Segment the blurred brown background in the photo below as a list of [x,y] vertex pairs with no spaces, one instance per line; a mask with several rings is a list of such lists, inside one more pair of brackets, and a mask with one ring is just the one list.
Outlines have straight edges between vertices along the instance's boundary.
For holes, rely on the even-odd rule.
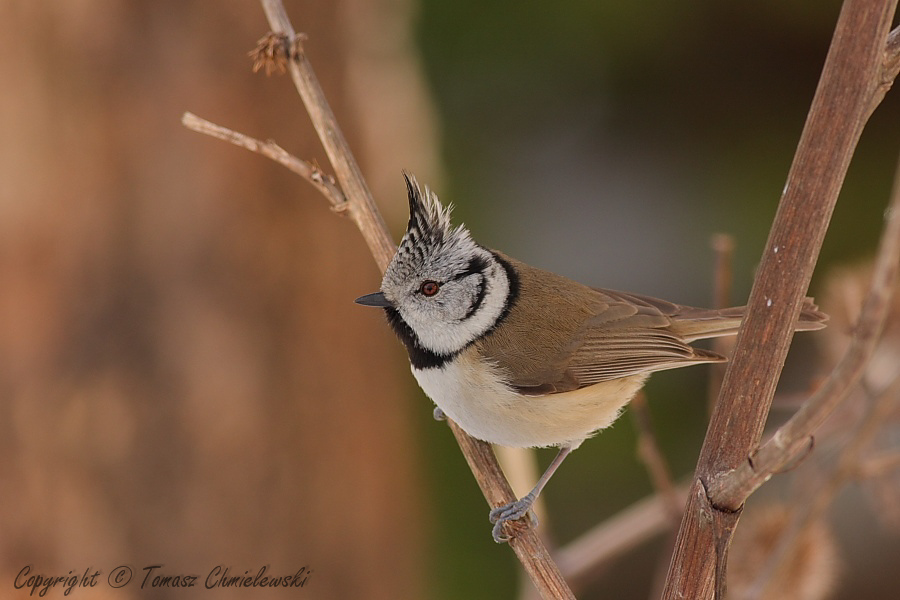
[[[46,575],[62,575],[129,564],[137,571],[135,582],[121,590],[75,590],[70,597],[186,597],[190,592],[137,590],[145,565],[162,564],[164,574],[205,574],[216,565],[229,566],[234,576],[269,564],[269,575],[288,575],[305,566],[313,571],[303,592],[308,598],[418,598],[423,582],[420,474],[407,415],[407,370],[383,323],[351,304],[353,298],[378,286],[378,272],[352,225],[335,217],[312,188],[273,163],[190,132],[179,124],[185,109],[261,137],[275,137],[297,155],[328,164],[288,79],[251,75],[247,53],[268,29],[258,2],[59,2],[4,2],[0,11],[0,131],[0,395],[0,486],[0,596],[10,597],[15,576],[25,564]],[[294,2],[290,6],[316,38],[312,56],[333,106],[366,168],[368,155],[396,155],[392,138],[366,136],[372,127],[351,94],[355,46],[346,43],[351,24],[384,37],[386,17],[362,23],[343,18],[352,3]],[[304,594],[250,590],[235,596],[293,597]],[[389,55],[379,58],[380,69],[404,72]],[[387,102],[369,88],[370,107]],[[380,111],[381,124],[387,127],[395,111]]]
[[[273,162],[189,131],[179,124],[184,110],[280,146],[331,171],[289,78],[252,74],[247,53],[269,29],[258,2],[84,0],[50,3],[0,0],[0,453],[0,597],[12,596],[15,577],[26,564],[45,576],[131,565],[137,579],[123,589],[74,590],[70,598],[181,598],[208,591],[138,590],[143,567],[162,563],[165,574],[207,574],[215,565],[287,576],[305,565],[313,571],[303,591],[214,591],[215,597],[404,598],[513,598],[518,592],[513,553],[491,542],[486,506],[446,428],[432,421],[430,404],[414,386],[402,349],[376,312],[357,308],[351,300],[378,287],[378,272],[353,225],[334,216],[310,186]],[[404,167],[435,188],[480,242],[592,285],[631,290],[694,305],[710,304],[712,262],[708,239],[719,230],[736,235],[734,303],[745,299],[830,40],[840,2],[646,2],[522,3],[511,0],[286,0],[294,26],[310,35],[305,47],[395,237],[405,224]],[[653,491],[635,452],[635,430],[628,415],[570,457],[544,495],[550,512],[543,529],[562,544]],[[851,167],[811,292],[821,297],[831,265],[865,258],[874,250],[900,142],[900,104],[894,90],[874,115]],[[882,524],[857,489],[837,497],[833,598],[880,598],[896,587],[897,536]],[[705,369],[655,375],[647,389],[660,443],[677,478],[691,473],[706,425]],[[603,568],[578,597],[646,598],[663,549],[661,537]],[[781,392],[802,394],[830,363],[819,363],[821,338],[806,334],[792,351]],[[783,476],[759,494],[759,504],[789,497]]]

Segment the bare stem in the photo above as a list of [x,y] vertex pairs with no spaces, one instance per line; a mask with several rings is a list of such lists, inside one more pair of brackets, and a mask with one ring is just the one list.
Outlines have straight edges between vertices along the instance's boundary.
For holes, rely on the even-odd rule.
[[347,212],[357,225],[380,269],[384,271],[395,253],[396,247],[388,231],[355,159],[331,109],[311,65],[305,56],[298,36],[288,18],[281,0],[262,0],[262,5],[273,33],[280,38],[280,43],[285,44],[284,55],[289,56],[288,69],[335,172],[336,178],[348,201]]
[[869,293],[861,311],[850,346],[836,368],[825,382],[777,432],[748,459],[733,470],[712,479],[708,487],[712,501],[720,506],[739,506],[753,491],[807,448],[811,436],[847,395],[862,375],[865,367],[874,352],[889,310],[900,267],[900,164],[898,164],[890,205],[886,212],[886,223],[881,239]]
[[789,526],[785,529],[772,552],[761,569],[748,595],[748,599],[765,597],[767,586],[777,579],[780,570],[790,563],[787,558],[797,543],[804,538],[807,531],[811,525],[824,518],[825,514],[838,492],[850,481],[858,475],[862,454],[875,436],[884,426],[885,420],[894,408],[900,394],[900,376],[888,388],[881,392],[877,398],[871,401],[867,413],[860,421],[850,440],[841,452],[837,465],[810,494],[811,502],[801,508],[795,508],[793,517]]
[[318,167],[307,161],[302,160],[290,154],[272,140],[262,141],[219,125],[214,124],[187,111],[182,117],[182,124],[191,130],[220,139],[272,159],[307,180],[321,192],[331,204],[334,211],[341,212],[346,211],[347,204],[343,194],[331,177],[323,173]]
[[864,126],[883,93],[887,39],[897,0],[845,0],[811,107],[756,276],[747,311],[703,445],[695,474],[696,478],[682,524],[663,597],[667,599],[723,597],[727,553],[745,495],[709,494],[706,486],[745,464],[749,455],[759,442],[792,337],[795,320],[804,297],[846,172]]

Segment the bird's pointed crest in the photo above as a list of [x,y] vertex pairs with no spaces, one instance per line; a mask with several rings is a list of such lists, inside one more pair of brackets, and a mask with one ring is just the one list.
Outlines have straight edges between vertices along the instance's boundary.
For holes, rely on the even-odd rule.
[[407,187],[410,214],[407,229],[400,243],[398,254],[412,254],[421,260],[435,251],[445,249],[449,246],[461,244],[473,244],[468,230],[462,225],[454,228],[451,223],[452,206],[443,207],[436,194],[426,186],[422,187],[411,173],[403,171]]

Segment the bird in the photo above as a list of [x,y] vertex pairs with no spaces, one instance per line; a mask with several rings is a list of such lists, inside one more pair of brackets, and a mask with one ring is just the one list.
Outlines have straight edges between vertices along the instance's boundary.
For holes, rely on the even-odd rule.
[[[470,436],[492,444],[513,447],[557,447],[557,454],[528,495],[489,511],[493,537],[498,544],[510,540],[502,525],[525,517],[563,460],[585,440],[612,424],[654,371],[727,361],[721,354],[690,345],[696,340],[736,334],[747,307],[711,309],[689,307],[643,295],[590,287],[549,271],[538,269],[476,242],[465,225],[452,226],[452,205],[443,206],[435,193],[404,170],[409,206],[409,221],[397,250],[385,271],[379,291],[356,298],[358,305],[383,308],[389,325],[406,348],[414,378],[435,405],[435,418],[449,417]],[[794,326],[797,331],[823,328],[828,317],[807,297]]]

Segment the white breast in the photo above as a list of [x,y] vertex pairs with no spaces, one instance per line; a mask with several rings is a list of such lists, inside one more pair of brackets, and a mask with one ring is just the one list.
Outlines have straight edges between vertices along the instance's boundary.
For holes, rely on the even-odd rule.
[[621,411],[643,384],[648,375],[642,374],[597,384],[574,391],[540,396],[522,396],[504,384],[502,374],[498,368],[484,362],[472,351],[464,351],[455,359],[438,368],[413,370],[413,374],[424,391],[446,415],[458,424],[471,436],[495,444],[514,447],[538,447],[571,444],[575,446],[595,432],[612,424]]

